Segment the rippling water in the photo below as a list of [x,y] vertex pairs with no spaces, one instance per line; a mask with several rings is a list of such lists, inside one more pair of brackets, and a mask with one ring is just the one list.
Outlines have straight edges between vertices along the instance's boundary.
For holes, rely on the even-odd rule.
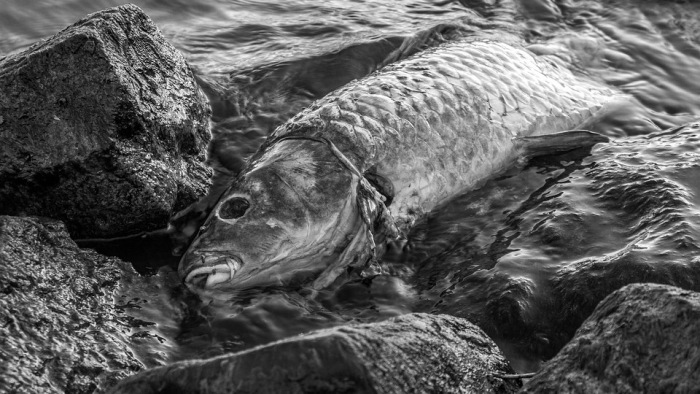
[[[659,131],[692,121],[700,117],[700,3],[691,1],[476,1],[295,1],[151,0],[134,2],[152,17],[167,38],[188,57],[212,103],[215,140],[210,149],[212,163],[224,173],[235,173],[271,130],[316,98],[375,69],[401,39],[422,28],[459,17],[474,21],[482,28],[513,30],[522,36],[534,53],[556,55],[589,77],[619,89],[634,98],[591,120],[586,127],[615,138],[611,143],[593,149],[537,159],[447,203],[416,226],[405,243],[390,246],[378,275],[370,279],[355,278],[314,294],[305,290],[253,291],[226,302],[203,302],[182,288],[172,265],[159,266],[161,259],[145,257],[150,274],[131,280],[116,298],[134,318],[134,350],[148,366],[189,358],[201,358],[242,349],[313,329],[359,321],[374,321],[413,311],[448,313],[469,318],[490,333],[521,372],[533,370],[562,346],[598,300],[629,281],[675,281],[688,287],[700,287],[695,257],[700,248],[699,195],[700,156],[697,152],[700,124],[669,133]],[[91,12],[120,4],[109,0],[25,1],[5,0],[0,16],[0,55],[20,50]]]

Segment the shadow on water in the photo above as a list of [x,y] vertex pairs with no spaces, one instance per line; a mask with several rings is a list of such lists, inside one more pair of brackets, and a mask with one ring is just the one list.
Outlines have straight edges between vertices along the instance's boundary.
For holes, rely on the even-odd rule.
[[173,256],[172,251],[173,248],[171,240],[167,232],[163,230],[117,238],[107,239],[79,239],[75,240],[79,247],[93,249],[99,253],[108,256],[114,256],[131,263],[136,271],[143,275],[154,275],[160,267],[165,266],[177,267],[179,257]]

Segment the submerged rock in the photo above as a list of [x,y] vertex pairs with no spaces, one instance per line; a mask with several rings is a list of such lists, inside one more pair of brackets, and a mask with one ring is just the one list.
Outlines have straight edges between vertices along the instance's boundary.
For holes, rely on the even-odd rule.
[[0,216],[0,363],[3,367],[0,376],[0,392],[51,392],[90,393],[101,387],[110,387],[118,380],[144,367],[127,346],[129,333],[128,317],[114,305],[114,294],[124,273],[133,272],[128,265],[116,259],[102,256],[92,251],[79,249],[69,237],[62,222],[45,219]]
[[465,318],[479,326],[497,342],[520,372],[536,371],[543,360],[553,357],[567,343],[600,301],[615,290],[632,283],[657,283],[700,292],[700,213],[699,199],[700,153],[697,148],[700,137],[700,122],[691,122],[681,127],[649,135],[614,140],[590,150],[533,159],[526,168],[515,170],[446,204],[417,226],[409,236],[410,253],[403,265],[416,267],[414,277],[410,279],[420,293],[420,304],[413,310],[434,313],[445,313]]
[[233,354],[207,360],[185,361],[143,372],[120,383],[112,393],[157,393],[180,392],[215,393],[242,392],[286,392],[291,393],[334,392],[373,393],[428,392],[508,393],[517,391],[519,384],[514,380],[503,380],[500,375],[511,373],[511,368],[494,343],[478,328],[465,320],[445,315],[412,314],[402,316],[379,323],[340,327],[318,331]]
[[[700,173],[700,153],[696,150],[700,132],[700,122],[694,122],[678,128],[646,137],[624,140],[602,147],[597,151],[585,175],[589,178],[588,189],[595,201],[594,208],[607,212],[610,218],[604,219],[609,229],[594,247],[605,252],[564,265],[555,271],[547,284],[552,296],[544,314],[550,326],[542,329],[550,332],[549,339],[561,347],[568,342],[582,322],[592,313],[597,304],[614,291],[632,283],[655,283],[676,286],[687,290],[700,291],[700,227],[698,216],[698,202],[693,196],[700,194],[700,188],[695,180]],[[574,228],[571,233],[580,235],[584,243],[592,231],[578,231]],[[540,228],[557,228],[556,219]],[[556,232],[563,235],[565,229]]]
[[572,341],[568,343],[556,357],[545,364],[542,370],[525,385],[523,392],[589,393],[598,392],[633,393],[642,392],[649,393],[672,392],[676,393],[695,392],[700,385],[700,349],[697,345],[700,334],[700,293],[680,289],[675,287],[653,284],[634,284],[625,287],[613,293],[600,303],[593,313],[583,324]]
[[23,52],[0,59],[0,134],[3,143],[0,147],[0,214],[50,216],[64,221],[73,236],[80,237],[107,237],[163,227],[172,214],[207,192],[209,171],[202,161],[207,142],[210,108],[183,56],[167,42],[152,21],[136,6],[126,5],[93,14]]
[[552,299],[549,306],[548,325],[544,330],[549,333],[548,338],[558,347],[563,346],[574,334],[581,324],[594,310],[600,301],[614,291],[632,283],[655,283],[674,286],[693,291],[700,291],[700,259],[688,257],[684,259],[677,253],[669,253],[668,259],[655,261],[643,250],[629,250],[612,256],[585,260],[561,269],[552,279],[551,285]]

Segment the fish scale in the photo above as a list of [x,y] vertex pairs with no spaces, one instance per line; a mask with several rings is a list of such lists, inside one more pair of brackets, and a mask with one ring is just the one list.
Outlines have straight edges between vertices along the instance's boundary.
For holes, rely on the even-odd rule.
[[514,137],[552,133],[574,128],[619,94],[614,91],[583,79],[545,57],[539,57],[516,45],[489,41],[470,40],[443,44],[388,66],[364,79],[354,81],[321,99],[274,131],[269,141],[293,134],[325,138],[331,141],[363,172],[371,169],[392,182],[396,192],[390,210],[401,230],[406,231],[418,217],[446,199],[465,189],[476,187],[488,177],[503,170],[517,158]]

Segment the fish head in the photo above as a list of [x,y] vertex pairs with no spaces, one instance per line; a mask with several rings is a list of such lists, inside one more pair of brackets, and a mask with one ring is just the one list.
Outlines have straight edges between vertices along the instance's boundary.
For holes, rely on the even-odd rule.
[[[306,140],[283,140],[271,146],[248,166],[223,195],[180,262],[179,274],[191,290],[201,293],[244,289],[254,287],[283,286],[308,279],[320,273],[344,253],[353,240],[365,238],[366,227],[357,207],[357,193],[358,177],[343,164],[324,143]],[[367,247],[364,241],[354,243],[354,247],[361,249]]]

